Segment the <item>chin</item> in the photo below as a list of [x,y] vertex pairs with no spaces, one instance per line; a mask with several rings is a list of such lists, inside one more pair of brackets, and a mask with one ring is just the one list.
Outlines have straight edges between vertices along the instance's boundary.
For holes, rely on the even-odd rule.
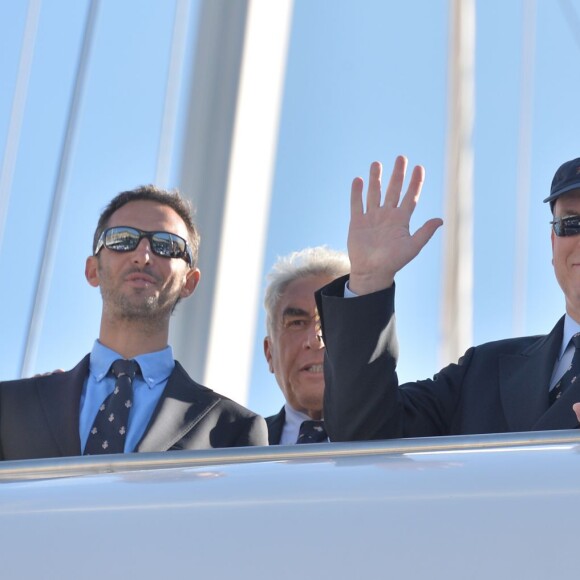
[[323,388],[313,390],[304,390],[298,398],[297,403],[301,409],[308,413],[315,412],[321,412],[323,407]]

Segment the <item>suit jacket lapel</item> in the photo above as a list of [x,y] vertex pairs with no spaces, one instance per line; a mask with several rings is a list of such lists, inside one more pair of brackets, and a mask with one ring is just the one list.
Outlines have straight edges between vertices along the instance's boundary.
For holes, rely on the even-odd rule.
[[500,394],[505,415],[510,431],[516,432],[552,428],[541,426],[543,417],[553,410],[548,410],[549,403],[548,396],[549,384],[553,370],[561,345],[563,329],[563,317],[558,322],[549,335],[543,337],[519,354],[515,355],[504,355],[500,360]]
[[266,418],[266,420],[268,431],[269,445],[279,445],[285,420],[285,409],[283,406],[281,410],[278,414]]
[[[37,382],[37,391],[46,419],[49,428],[56,442],[59,452],[63,456],[73,456],[81,454],[79,429],[80,399],[83,386],[88,375],[90,355],[86,355],[79,364],[70,371],[65,373],[55,373]],[[38,435],[46,437],[46,433]]]
[[210,390],[194,382],[187,374],[179,362],[175,361],[175,366],[144,435],[134,451],[141,452],[165,451],[170,449],[192,429],[209,411],[219,403],[219,398]]
[[572,429],[578,427],[578,421],[575,413],[572,408],[573,403],[580,402],[580,383],[577,382],[565,391],[560,398],[549,407],[545,414],[540,417],[533,427],[534,430],[547,430]]
[[572,408],[573,403],[580,402],[580,381],[577,381],[564,391],[560,398],[555,401],[539,419],[534,426],[534,430],[545,430],[572,429],[578,427],[578,420],[575,413]]

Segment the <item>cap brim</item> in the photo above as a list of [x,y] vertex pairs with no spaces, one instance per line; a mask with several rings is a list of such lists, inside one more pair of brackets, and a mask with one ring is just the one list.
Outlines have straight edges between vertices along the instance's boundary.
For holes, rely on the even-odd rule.
[[544,203],[552,201],[556,199],[562,195],[568,192],[576,189],[580,190],[580,181],[576,182],[563,188],[553,193],[549,196],[543,200]]

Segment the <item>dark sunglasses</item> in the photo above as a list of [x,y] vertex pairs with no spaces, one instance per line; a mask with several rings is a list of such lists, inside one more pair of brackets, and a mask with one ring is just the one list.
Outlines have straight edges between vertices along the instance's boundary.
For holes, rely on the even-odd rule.
[[182,258],[191,266],[193,266],[193,256],[190,248],[185,239],[175,234],[162,231],[144,231],[133,227],[125,226],[118,226],[105,229],[99,237],[94,254],[96,256],[103,247],[116,252],[130,252],[136,249],[143,238],[147,238],[150,243],[150,247],[153,253],[159,256],[167,258]]
[[580,234],[580,215],[558,218],[550,222],[553,228],[553,230],[556,236],[561,237],[572,236]]

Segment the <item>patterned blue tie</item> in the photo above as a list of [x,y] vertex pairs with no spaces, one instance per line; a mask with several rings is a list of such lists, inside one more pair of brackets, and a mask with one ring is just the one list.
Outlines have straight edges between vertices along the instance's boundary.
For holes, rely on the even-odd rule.
[[132,382],[135,376],[140,370],[138,363],[133,360],[118,359],[112,364],[110,372],[116,377],[115,387],[113,391],[100,406],[89,434],[85,448],[84,454],[89,455],[119,453],[123,453],[126,437],[129,414],[133,398],[133,389]]
[[578,380],[580,373],[580,332],[572,337],[571,341],[574,343],[575,349],[571,365],[566,371],[558,382],[550,392],[550,405],[557,401],[566,390],[568,388]]
[[324,427],[324,422],[321,420],[306,420],[308,421],[303,421],[300,427],[298,438],[296,443],[299,444],[315,443],[327,441],[328,437]]

